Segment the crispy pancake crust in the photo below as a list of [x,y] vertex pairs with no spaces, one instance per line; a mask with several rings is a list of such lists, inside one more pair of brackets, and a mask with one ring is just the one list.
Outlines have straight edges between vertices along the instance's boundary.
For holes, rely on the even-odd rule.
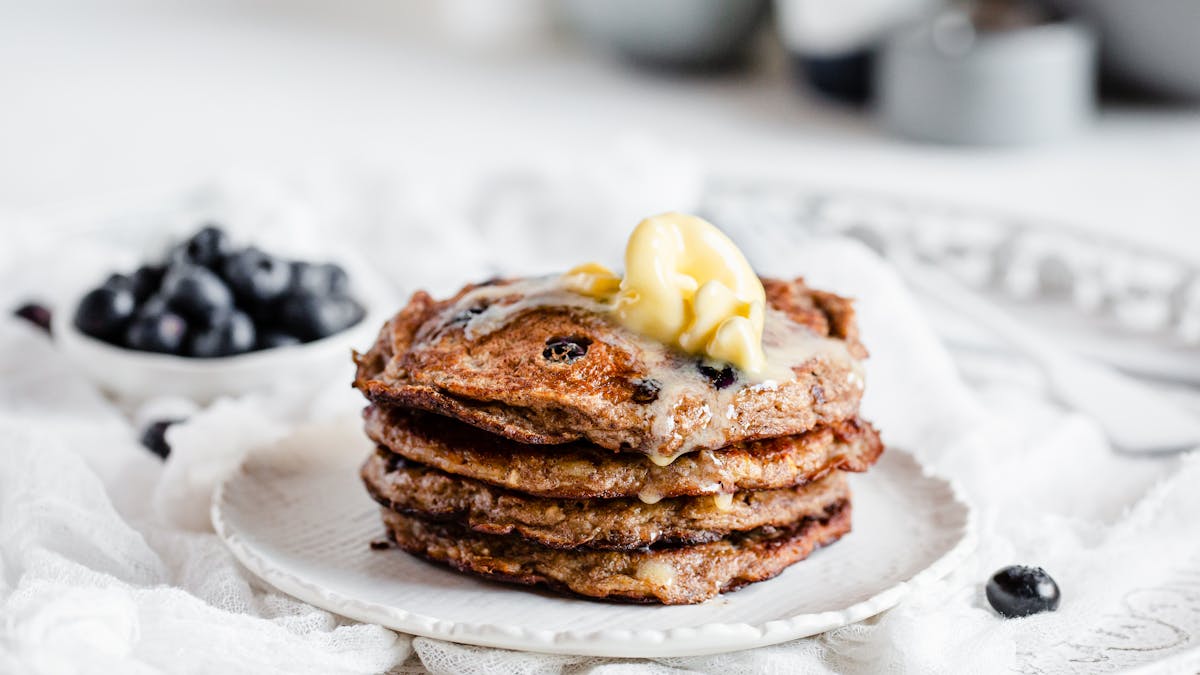
[[831,502],[823,519],[805,519],[785,529],[768,527],[695,546],[635,551],[560,550],[543,547],[518,537],[481,534],[452,523],[436,523],[382,508],[382,516],[390,538],[404,551],[460,570],[499,581],[528,585],[542,585],[556,591],[600,599],[644,603],[693,604],[779,574],[789,566],[807,557],[815,548],[832,543],[850,531],[850,502]]
[[611,550],[631,550],[655,546],[693,544],[715,541],[729,534],[768,526],[783,527],[807,517],[821,518],[828,503],[849,499],[849,489],[844,475],[838,472],[801,488],[744,492],[722,496],[730,501],[725,506],[712,496],[671,498],[648,504],[639,499],[578,499],[568,500],[533,497],[466,478],[458,477],[418,464],[394,462],[387,452],[373,454],[364,464],[360,474],[369,492],[383,507],[429,520],[452,521],[477,532],[502,535],[515,534],[549,548],[568,549],[584,547]]
[[[791,282],[763,280],[769,306],[779,313],[778,324],[814,347],[790,364],[794,379],[771,386],[752,386],[741,378],[721,386],[695,357],[664,350],[663,345],[624,329],[606,313],[571,304],[530,304],[522,293],[520,280],[466,287],[454,297],[440,302],[421,291],[383,327],[373,347],[365,354],[356,354],[356,386],[374,403],[420,409],[453,417],[486,430],[526,444],[558,444],[582,439],[611,450],[629,450],[666,457],[705,448],[714,449],[744,441],[803,433],[820,425],[856,417],[862,389],[856,361],[864,357],[850,300],[813,290],[798,279]],[[550,339],[563,336],[586,342],[586,354],[568,359],[551,359],[546,352]],[[506,315],[504,323],[472,334],[472,320],[491,311]],[[646,396],[645,382],[670,380],[660,399]]]
[[740,443],[718,451],[708,450],[683,455],[664,468],[635,453],[616,453],[582,442],[553,446],[525,445],[443,417],[419,412],[370,406],[364,412],[366,433],[373,441],[405,459],[458,475],[536,496],[561,498],[674,497],[793,487],[815,480],[835,470],[862,472],[871,466],[884,450],[878,432],[866,422],[856,419],[840,422],[796,436]]

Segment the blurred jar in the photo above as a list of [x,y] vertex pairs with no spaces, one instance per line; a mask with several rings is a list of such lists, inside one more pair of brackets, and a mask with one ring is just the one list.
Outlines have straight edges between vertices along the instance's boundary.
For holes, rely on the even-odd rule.
[[566,22],[591,41],[613,50],[636,63],[676,69],[703,69],[724,67],[742,62],[747,54],[753,38],[766,16],[767,0],[563,0],[561,7]]
[[889,129],[914,139],[957,144],[992,145],[1028,144],[1058,139],[1076,132],[1092,121],[1095,105],[1095,39],[1084,24],[1051,20],[1039,6],[1025,1],[978,0],[943,12],[918,26],[898,33],[887,41],[876,75],[880,116]]
[[781,39],[788,52],[797,76],[808,85],[820,92],[835,99],[853,103],[863,103],[871,97],[875,53],[887,35],[899,27],[931,12],[944,4],[944,0],[775,0],[775,12]]

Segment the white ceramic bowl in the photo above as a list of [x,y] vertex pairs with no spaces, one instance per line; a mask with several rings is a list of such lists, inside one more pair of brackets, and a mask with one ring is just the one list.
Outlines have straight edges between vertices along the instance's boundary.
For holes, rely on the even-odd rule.
[[136,402],[159,396],[177,396],[204,403],[224,395],[232,395],[325,383],[340,371],[351,372],[351,351],[368,349],[395,303],[384,294],[374,291],[384,287],[370,271],[358,266],[346,266],[354,285],[352,295],[365,306],[365,318],[347,330],[313,342],[225,357],[205,359],[136,351],[109,344],[82,333],[74,326],[73,317],[79,300],[89,289],[81,290],[53,314],[53,337],[64,356],[102,389],[128,401]]
[[[880,115],[889,128],[910,138],[943,143],[981,145],[1011,145],[1044,142],[1066,137],[1086,126],[1093,116],[1095,41],[1087,25],[1069,22],[1051,23],[1028,28],[974,35],[967,27],[962,48],[948,48],[945,25],[938,20],[893,35],[885,45],[875,75]],[[941,16],[966,22],[959,12]]]

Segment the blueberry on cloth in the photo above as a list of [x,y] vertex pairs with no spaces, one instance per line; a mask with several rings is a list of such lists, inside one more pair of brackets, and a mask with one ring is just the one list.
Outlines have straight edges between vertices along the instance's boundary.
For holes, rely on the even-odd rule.
[[1000,614],[1010,618],[1027,616],[1033,614],[1057,609],[1060,601],[1060,591],[1058,585],[1042,568],[1014,565],[999,570],[986,584],[986,595],[989,602]]
[[165,434],[168,428],[172,425],[183,421],[178,419],[169,419],[156,421],[147,426],[144,430],[141,439],[141,444],[155,454],[164,459],[169,456],[171,449],[165,438]]
[[44,305],[33,302],[29,302],[22,305],[13,311],[13,315],[28,321],[41,329],[47,333],[51,333],[51,322],[52,314],[50,309]]

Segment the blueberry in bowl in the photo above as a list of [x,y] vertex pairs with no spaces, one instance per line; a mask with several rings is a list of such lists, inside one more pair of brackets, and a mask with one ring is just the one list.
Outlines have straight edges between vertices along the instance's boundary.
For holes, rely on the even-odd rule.
[[161,260],[148,261],[135,269],[115,272],[79,294],[77,302],[54,314],[56,338],[71,358],[102,387],[133,400],[158,395],[178,395],[202,401],[222,395],[273,388],[290,379],[312,380],[331,368],[347,367],[349,350],[369,343],[376,327],[368,320],[369,308],[384,305],[367,299],[383,286],[366,265],[353,256],[342,255],[338,261],[290,259],[258,247],[238,246],[222,228],[208,224],[170,249]]

